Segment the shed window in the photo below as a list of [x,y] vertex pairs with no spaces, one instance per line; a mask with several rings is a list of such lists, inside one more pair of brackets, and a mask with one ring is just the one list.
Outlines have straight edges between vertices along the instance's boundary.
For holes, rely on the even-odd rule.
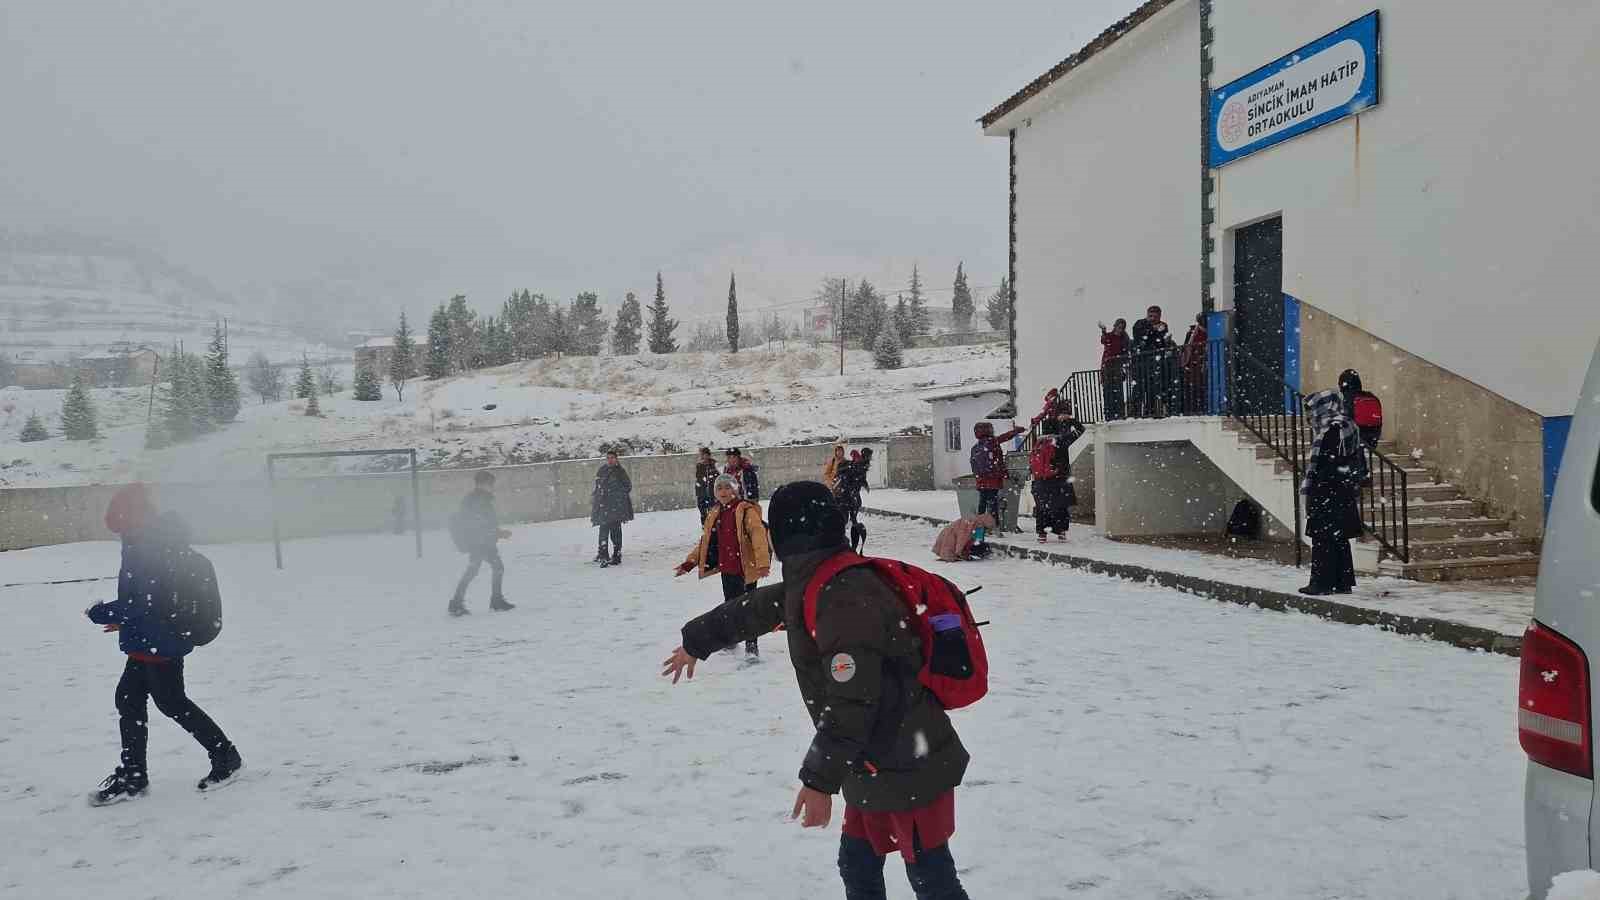
[[961,444],[961,421],[958,416],[945,419],[946,452],[958,452],[962,449]]

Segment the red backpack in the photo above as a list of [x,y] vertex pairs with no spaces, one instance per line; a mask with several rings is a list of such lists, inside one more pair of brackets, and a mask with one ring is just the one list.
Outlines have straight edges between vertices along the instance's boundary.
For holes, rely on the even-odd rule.
[[1353,419],[1356,426],[1363,429],[1381,429],[1383,424],[1383,412],[1381,403],[1377,396],[1364,392],[1355,396],[1353,403]]
[[984,645],[964,594],[949,581],[902,561],[865,557],[843,550],[822,563],[807,585],[804,597],[804,623],[812,639],[816,638],[816,608],[819,592],[833,577],[848,568],[866,565],[891,584],[907,608],[908,618],[921,641],[924,659],[917,678],[946,709],[964,708],[978,701],[987,693],[989,668]]
[[1054,467],[1055,444],[1053,440],[1048,438],[1041,438],[1036,443],[1029,457],[1030,471],[1033,478],[1044,480],[1056,478],[1058,474]]

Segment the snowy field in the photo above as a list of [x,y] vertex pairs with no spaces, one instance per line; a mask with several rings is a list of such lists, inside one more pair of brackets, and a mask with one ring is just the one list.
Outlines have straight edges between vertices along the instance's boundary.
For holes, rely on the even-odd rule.
[[[629,527],[623,567],[591,568],[593,532],[579,521],[517,527],[504,547],[513,612],[488,613],[486,572],[468,600],[473,615],[453,621],[443,611],[462,559],[431,533],[426,560],[413,559],[409,537],[369,536],[288,543],[285,572],[274,572],[270,545],[210,547],[222,578],[228,623],[219,641],[189,658],[190,691],[242,748],[248,778],[210,797],[193,790],[207,762],[186,734],[152,711],[150,797],[96,810],[83,797],[116,764],[115,639],[88,624],[80,611],[113,589],[110,582],[1,590],[12,634],[0,649],[0,897],[284,897],[814,898],[840,896],[834,861],[838,828],[808,833],[786,820],[810,732],[781,639],[765,639],[759,665],[716,655],[689,684],[671,687],[656,675],[684,620],[718,600],[716,583],[668,576],[692,538],[692,512],[650,513]],[[872,519],[871,550],[923,563],[980,592],[974,598],[995,668],[992,696],[953,717],[975,759],[959,796],[954,854],[975,898],[1522,898],[1521,776],[1513,716],[1517,661],[1308,617],[1213,603],[1160,589],[1014,560],[944,565],[931,562],[928,525]],[[83,544],[5,554],[5,583],[114,573],[115,545]],[[889,864],[890,897],[911,897],[895,862]]]
[[[881,436],[930,426],[931,410],[922,397],[948,387],[994,380],[1006,367],[1005,345],[908,349],[902,370],[878,371],[865,351],[849,351],[843,377],[835,351],[792,343],[788,349],[618,357],[571,357],[516,364],[435,381],[415,380],[400,401],[387,385],[381,401],[357,402],[350,393],[351,371],[340,372],[347,390],[319,400],[323,418],[306,418],[302,400],[263,404],[248,396],[238,421],[193,442],[159,451],[144,450],[149,389],[95,390],[104,435],[96,441],[72,442],[60,437],[60,411],[65,391],[0,391],[0,487],[172,480],[231,480],[261,477],[266,452],[417,447],[426,466],[500,465],[597,456],[602,444],[621,444],[632,454],[691,452],[700,445],[753,447],[830,441],[843,436]],[[39,412],[53,436],[46,442],[22,444],[19,437],[29,414]]]

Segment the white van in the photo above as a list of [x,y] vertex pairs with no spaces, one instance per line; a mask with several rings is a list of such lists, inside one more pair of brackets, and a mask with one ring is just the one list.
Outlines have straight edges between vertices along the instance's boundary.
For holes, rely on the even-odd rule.
[[1548,521],[1539,572],[1534,619],[1526,631],[1522,648],[1518,708],[1519,739],[1529,758],[1525,790],[1525,837],[1530,896],[1543,900],[1556,874],[1600,867],[1600,807],[1595,796],[1597,693],[1593,688],[1590,659],[1600,656],[1600,350],[1598,346],[1571,424]]

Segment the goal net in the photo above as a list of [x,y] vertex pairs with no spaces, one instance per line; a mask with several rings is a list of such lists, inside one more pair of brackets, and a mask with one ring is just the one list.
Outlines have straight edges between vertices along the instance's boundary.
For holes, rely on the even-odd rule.
[[287,538],[319,536],[340,533],[413,533],[417,558],[422,558],[421,512],[416,449],[394,449],[274,453],[266,455],[266,469],[271,506],[273,540],[277,569],[284,568],[283,541]]

